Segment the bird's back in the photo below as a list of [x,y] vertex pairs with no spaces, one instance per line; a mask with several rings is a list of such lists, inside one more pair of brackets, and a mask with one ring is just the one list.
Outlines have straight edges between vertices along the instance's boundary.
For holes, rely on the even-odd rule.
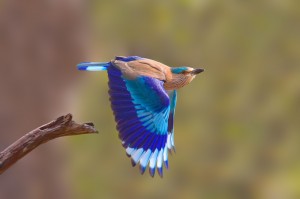
[[166,81],[171,78],[170,77],[170,69],[168,66],[156,61],[149,59],[144,58],[140,59],[127,62],[121,61],[123,60],[118,60],[116,59],[111,61],[112,65],[121,71],[124,77],[128,79],[134,79],[139,76],[146,76],[150,77],[155,78],[162,81]]

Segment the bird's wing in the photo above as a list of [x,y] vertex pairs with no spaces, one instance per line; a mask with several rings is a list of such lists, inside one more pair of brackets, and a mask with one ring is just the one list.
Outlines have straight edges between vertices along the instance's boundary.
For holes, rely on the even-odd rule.
[[117,124],[117,128],[119,132],[119,136],[122,141],[123,145],[126,149],[127,154],[131,157],[133,165],[140,163],[140,170],[143,174],[147,166],[149,163],[149,171],[151,176],[154,176],[156,167],[160,176],[163,174],[163,161],[167,167],[168,162],[168,149],[167,144],[169,135],[168,134],[168,125],[173,124],[173,120],[169,120],[170,111],[172,106],[169,99],[168,93],[164,90],[162,81],[152,77],[144,76],[138,76],[134,79],[127,79],[119,69],[112,65],[111,67],[108,67],[109,85],[109,92],[111,104]]
[[170,100],[170,111],[168,121],[168,131],[167,144],[167,148],[171,151],[172,149],[175,153],[174,136],[174,121],[175,111],[177,100],[177,91],[175,90],[171,91],[168,92],[168,93]]

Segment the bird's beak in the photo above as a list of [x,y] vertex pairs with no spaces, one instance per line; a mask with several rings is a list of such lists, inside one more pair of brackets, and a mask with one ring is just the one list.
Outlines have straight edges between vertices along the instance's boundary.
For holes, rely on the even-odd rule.
[[196,69],[194,69],[191,73],[194,75],[196,75],[204,71],[204,69],[200,68]]

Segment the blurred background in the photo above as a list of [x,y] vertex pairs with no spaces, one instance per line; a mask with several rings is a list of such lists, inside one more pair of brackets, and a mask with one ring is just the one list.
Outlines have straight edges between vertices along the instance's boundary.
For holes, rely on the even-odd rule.
[[[143,1],[135,0],[114,1],[108,0],[45,0],[35,1],[1,0],[0,8],[0,151],[25,133],[63,114],[71,112],[77,122],[93,121],[100,133],[96,135],[87,135],[56,139],[36,149],[0,176],[0,198],[50,199],[143,198],[163,198],[250,199],[254,198],[271,199],[287,199],[300,198],[300,5],[298,1],[284,0],[242,1],[234,0],[224,1],[192,0]],[[141,176],[137,168],[132,168],[118,137],[107,93],[107,75],[103,73],[78,72],[75,65],[82,61],[109,61],[116,55],[137,55],[157,60],[171,66],[204,67],[205,71],[188,86],[179,91],[175,122],[175,141],[177,153],[170,157],[170,168],[161,180],[157,175],[153,180],[148,174]]]

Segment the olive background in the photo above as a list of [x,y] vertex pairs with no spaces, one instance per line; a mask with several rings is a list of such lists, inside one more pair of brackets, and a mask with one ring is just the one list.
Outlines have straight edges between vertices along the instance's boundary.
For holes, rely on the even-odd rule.
[[[96,1],[70,0],[52,1],[48,0],[19,2],[14,0],[2,0],[0,4],[0,129],[1,133],[0,146],[1,150],[28,131],[61,115],[70,112],[78,122],[93,121],[99,131],[99,135],[87,135],[57,139],[38,148],[28,155],[0,177],[0,198],[71,198],[75,199],[114,198],[175,198],[236,199],[244,198],[281,199],[291,199],[300,197],[300,13],[300,5],[297,1],[285,0],[242,1],[238,0],[221,1],[193,0],[140,1],[136,0],[113,1],[109,0]],[[170,170],[164,170],[163,180],[157,174],[153,179],[146,173],[140,176],[138,168],[132,168],[119,139],[109,101],[106,72],[82,72],[76,70],[76,64],[82,61],[109,61],[117,55],[136,55],[157,60],[170,66],[202,67],[206,71],[197,76],[191,84],[179,90],[175,121],[175,137],[176,153],[169,157]]]

